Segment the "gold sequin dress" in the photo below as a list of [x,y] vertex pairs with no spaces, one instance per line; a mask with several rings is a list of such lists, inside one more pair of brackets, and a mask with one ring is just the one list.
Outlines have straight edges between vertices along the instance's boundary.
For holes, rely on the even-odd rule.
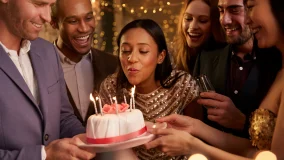
[[[193,78],[187,73],[183,71],[174,70],[169,77],[169,82],[175,77],[179,77],[175,84],[170,88],[164,88],[161,86],[155,90],[150,93],[146,94],[135,93],[135,105],[136,109],[140,109],[143,114],[146,121],[154,122],[155,119],[176,113],[181,114],[184,108],[194,99],[198,96],[198,88]],[[144,146],[140,146],[135,148],[134,149],[139,159],[146,160],[169,160],[186,159],[186,156],[173,157],[169,157],[165,154],[156,149],[145,150]],[[116,92],[117,82],[117,74],[112,74],[104,80],[102,84],[101,83],[100,94],[104,103],[110,103],[110,96],[117,96]]]
[[250,136],[252,144],[252,145],[256,147],[260,150],[270,150],[271,148],[271,146],[272,138],[276,122],[276,115],[272,112],[267,109],[261,108],[259,108],[252,113],[252,116],[250,120],[251,124],[249,131]]

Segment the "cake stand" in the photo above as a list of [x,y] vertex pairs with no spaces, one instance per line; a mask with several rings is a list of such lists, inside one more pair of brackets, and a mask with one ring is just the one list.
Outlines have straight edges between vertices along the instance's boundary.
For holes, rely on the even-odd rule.
[[[80,148],[88,150],[96,153],[96,160],[138,160],[137,156],[135,154],[131,148],[136,147],[142,145],[151,141],[155,138],[155,135],[150,133],[153,127],[153,123],[149,122],[145,122],[145,124],[147,128],[147,132],[138,137],[122,142],[110,144],[87,144],[85,141],[84,144],[78,145],[79,147]],[[155,124],[156,128],[166,128],[166,123],[162,123],[160,124]]]

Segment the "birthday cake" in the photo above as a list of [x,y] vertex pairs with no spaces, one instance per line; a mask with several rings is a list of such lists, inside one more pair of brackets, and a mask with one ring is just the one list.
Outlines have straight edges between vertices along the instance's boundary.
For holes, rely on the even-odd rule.
[[144,120],[143,115],[141,111],[137,109],[128,109],[129,105],[124,103],[120,104],[114,104],[110,105],[106,104],[103,106],[103,110],[102,114],[95,114],[89,117],[86,130],[87,142],[90,144],[109,144],[116,143],[129,140],[137,137],[143,134],[147,131]]

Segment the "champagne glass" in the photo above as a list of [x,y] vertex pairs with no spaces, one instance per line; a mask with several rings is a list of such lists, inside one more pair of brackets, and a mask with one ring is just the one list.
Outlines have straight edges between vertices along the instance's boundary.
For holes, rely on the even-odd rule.
[[200,93],[205,92],[215,92],[215,90],[212,84],[205,74],[203,74],[195,78],[196,81],[199,87],[200,91]]
[[[199,93],[206,92],[215,92],[215,90],[212,84],[205,74],[203,74],[201,75],[196,77],[195,79],[197,84],[198,84],[199,88]],[[204,106],[206,109],[211,107],[208,106]]]

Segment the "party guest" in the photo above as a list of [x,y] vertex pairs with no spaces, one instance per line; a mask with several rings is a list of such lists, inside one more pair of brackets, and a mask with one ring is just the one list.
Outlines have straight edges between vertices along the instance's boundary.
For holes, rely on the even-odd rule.
[[93,37],[95,29],[95,18],[90,0],[58,0],[52,8],[52,18],[51,25],[60,32],[57,39],[54,43],[58,51],[65,78],[67,89],[68,97],[73,107],[75,114],[85,127],[85,125],[89,116],[95,113],[93,103],[90,103],[89,94],[98,92],[100,84],[107,75],[114,73],[117,65],[117,58],[112,55],[91,47],[93,42]]
[[225,45],[225,35],[219,22],[219,14],[218,10],[217,5],[218,0],[186,0],[180,14],[179,18],[179,22],[177,28],[177,34],[174,41],[173,46],[174,53],[173,56],[174,62],[177,68],[188,72],[192,75],[194,68],[196,59],[198,54],[203,50],[213,50],[220,47]]
[[[284,129],[283,125],[284,117],[284,71],[282,67],[278,74],[269,91],[260,105],[260,107],[253,112],[251,120],[251,125],[249,130],[251,142],[249,140],[224,133],[210,127],[199,121],[185,116],[173,115],[156,120],[160,122],[168,121],[172,129],[158,130],[154,132],[159,135],[167,135],[160,138],[147,144],[147,148],[150,148],[159,146],[162,150],[166,150],[171,155],[202,153],[209,159],[216,159],[245,160],[246,158],[231,154],[224,151],[227,151],[248,157],[252,157],[259,150],[270,150],[276,155],[278,160],[284,160],[283,144],[284,142],[283,135]],[[283,34],[284,30],[283,9],[283,0],[247,0],[248,15],[247,22],[258,40],[258,46],[262,48],[275,46],[282,52],[282,62],[284,62],[284,39]],[[204,143],[195,137],[212,142],[219,143],[219,146],[222,150],[215,148]],[[223,138],[217,138],[216,135],[218,135]],[[268,57],[271,53],[267,53]]]
[[[173,70],[171,65],[164,35],[162,30],[157,23],[149,19],[139,19],[128,23],[121,31],[117,39],[117,44],[119,47],[119,71],[104,80],[99,91],[104,103],[111,104],[109,96],[113,97],[114,96],[118,97],[118,102],[123,102],[123,94],[126,94],[129,104],[129,96],[122,91],[129,90],[135,85],[136,86],[135,95],[135,107],[142,111],[145,120],[153,122],[157,118],[176,113],[180,114],[185,108],[189,108],[190,116],[198,118],[202,117],[201,107],[193,103],[196,97],[197,97],[198,89],[194,80],[191,75],[183,71],[177,70]],[[161,152],[156,149],[151,150],[147,150],[143,147],[137,147],[134,150],[140,159],[150,160],[151,159],[167,159],[172,158]],[[180,159],[184,158],[183,156],[179,156],[175,159]]]
[[248,24],[245,23],[246,15],[246,9],[244,6],[243,0],[219,0],[218,5],[220,13],[220,22],[226,34],[228,45],[222,48],[212,51],[203,51],[198,57],[194,75],[206,74],[210,81],[211,81],[216,92],[206,92],[201,95],[202,99],[198,99],[198,103],[208,108],[204,118],[206,123],[213,127],[228,133],[243,137],[248,138],[249,117],[254,110],[259,106],[262,100],[267,93],[269,88],[275,79],[277,73],[281,67],[281,54],[276,48],[259,49]]
[[55,0],[0,0],[0,7],[0,77],[0,160],[13,160],[18,159],[29,160],[72,159],[90,159],[94,157],[96,153],[91,153],[81,149],[76,145],[83,142],[78,138],[84,137],[84,134],[71,138],[76,135],[85,132],[85,130],[74,114],[67,97],[63,73],[59,60],[56,48],[50,43],[37,37],[45,22],[50,22],[50,8],[55,2]]

